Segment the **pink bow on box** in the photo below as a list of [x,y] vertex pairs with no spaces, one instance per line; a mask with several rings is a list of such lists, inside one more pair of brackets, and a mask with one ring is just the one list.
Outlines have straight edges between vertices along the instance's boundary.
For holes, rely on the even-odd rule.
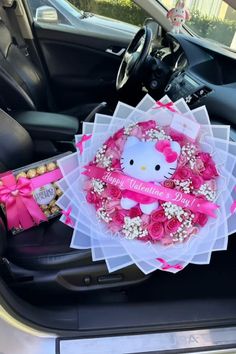
[[0,187],[0,203],[3,203],[6,209],[7,221],[9,229],[17,228],[21,228],[26,229],[30,228],[36,224],[37,225],[42,221],[47,221],[46,217],[34,199],[32,191],[31,181],[25,178],[21,178],[17,181],[12,173],[9,173],[1,178],[3,184]]

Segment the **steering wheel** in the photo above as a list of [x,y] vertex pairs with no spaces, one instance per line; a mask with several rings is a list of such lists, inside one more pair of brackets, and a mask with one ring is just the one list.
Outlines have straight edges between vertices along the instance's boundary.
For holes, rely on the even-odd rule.
[[145,26],[139,30],[129,45],[125,53],[120,66],[119,69],[116,81],[116,89],[120,90],[131,81],[136,81],[136,82],[140,79],[145,62],[148,55],[149,54],[152,41],[152,33],[151,29]]

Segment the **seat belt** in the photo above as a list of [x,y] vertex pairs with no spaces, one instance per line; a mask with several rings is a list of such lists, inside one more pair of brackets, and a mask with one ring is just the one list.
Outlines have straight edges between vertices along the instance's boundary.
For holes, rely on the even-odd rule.
[[15,40],[18,47],[22,52],[25,56],[29,56],[28,48],[24,39],[22,35],[15,11],[17,5],[16,1],[14,1],[11,7],[3,6],[4,9],[7,15],[9,22],[11,28],[10,29],[12,36]]

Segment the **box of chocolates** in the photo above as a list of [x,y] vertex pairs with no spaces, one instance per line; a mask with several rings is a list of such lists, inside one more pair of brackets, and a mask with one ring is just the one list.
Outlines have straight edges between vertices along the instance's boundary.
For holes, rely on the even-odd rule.
[[0,175],[0,204],[6,216],[8,228],[13,234],[16,234],[37,225],[42,222],[46,221],[59,215],[61,211],[60,210],[56,203],[58,198],[62,195],[62,192],[56,183],[63,177],[56,161],[69,154],[65,153],[49,159],[43,160],[15,170],[6,172]]

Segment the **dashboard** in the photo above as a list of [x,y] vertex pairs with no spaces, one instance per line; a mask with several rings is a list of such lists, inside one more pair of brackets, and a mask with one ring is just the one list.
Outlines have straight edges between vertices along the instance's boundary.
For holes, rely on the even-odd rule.
[[231,124],[232,126],[236,126],[236,53],[230,51],[219,44],[206,40],[180,34],[167,33],[165,40],[166,45],[156,51],[155,56],[162,62],[171,67],[171,75],[164,89],[165,93],[174,101],[183,97],[192,109],[201,105],[206,105],[212,120],[218,121]]

